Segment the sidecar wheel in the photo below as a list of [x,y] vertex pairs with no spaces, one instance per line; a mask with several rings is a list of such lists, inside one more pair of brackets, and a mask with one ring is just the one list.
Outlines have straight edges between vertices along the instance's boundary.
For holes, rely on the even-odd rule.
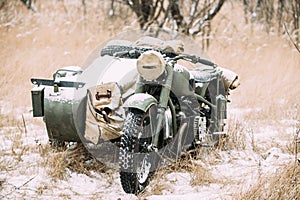
[[121,185],[126,193],[137,194],[143,191],[148,184],[151,178],[154,173],[151,169],[153,165],[151,154],[146,151],[143,147],[144,144],[149,143],[149,139],[144,139],[146,138],[139,139],[138,136],[143,130],[143,125],[146,114],[138,110],[134,110],[134,112],[129,112],[124,126],[123,133],[121,139],[121,143],[119,156],[120,172]]

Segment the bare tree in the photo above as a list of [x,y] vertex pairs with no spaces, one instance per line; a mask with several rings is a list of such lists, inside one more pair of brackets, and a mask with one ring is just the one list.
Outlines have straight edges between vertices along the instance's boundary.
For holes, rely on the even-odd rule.
[[251,0],[243,0],[244,8],[245,20],[247,24],[249,21],[248,19],[250,15],[251,22],[257,22],[263,24],[268,32],[270,32],[271,28],[277,28],[279,34],[284,34],[287,32],[282,30],[283,24],[287,24],[289,29],[291,33],[294,33],[294,38],[297,44],[300,42],[299,36],[300,32],[299,28],[300,14],[300,0],[256,0],[255,2]]
[[[36,1],[37,0],[20,0],[26,7],[34,12],[37,12],[37,9],[35,5]],[[1,10],[4,6],[9,0],[0,0],[0,8]]]
[[25,4],[27,8],[32,10],[33,12],[37,12],[37,10],[35,4],[36,0],[19,0],[21,1]]
[[299,44],[300,42],[300,35],[299,37],[300,33],[299,25],[300,17],[300,0],[294,0],[291,2],[292,6],[291,4],[292,10],[291,8],[292,12],[292,15],[294,20],[293,21],[293,30],[294,30],[298,32],[298,34],[295,34],[296,38],[295,38],[297,43]]
[[[222,7],[225,1],[226,0],[206,0],[202,1],[198,0],[124,0],[120,0],[119,3],[124,3],[131,8],[131,10],[136,14],[141,29],[146,29],[150,26],[154,24],[161,28],[166,26],[170,27],[175,30],[182,32],[186,34],[194,36],[194,35],[201,34],[207,38],[209,38],[211,28],[210,21],[215,17]],[[110,13],[114,13],[113,6],[111,8]],[[113,3],[114,0],[111,0],[111,6]]]

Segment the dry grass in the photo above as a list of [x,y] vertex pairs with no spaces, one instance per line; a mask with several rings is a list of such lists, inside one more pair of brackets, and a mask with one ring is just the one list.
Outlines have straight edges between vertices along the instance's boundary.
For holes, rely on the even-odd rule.
[[173,163],[168,165],[163,166],[158,170],[155,173],[148,188],[143,193],[138,196],[141,198],[146,197],[152,195],[162,195],[166,192],[174,192],[171,185],[176,183],[176,179],[169,181],[166,175],[173,173],[183,173],[190,176],[190,181],[186,183],[192,187],[209,185],[209,184],[218,182],[213,177],[206,165],[203,165],[198,162],[200,160],[193,158],[192,154],[187,154],[180,159]]
[[[5,148],[1,148],[0,155],[0,170],[3,171],[8,171],[13,170],[18,167],[18,164],[23,161],[22,157],[30,152],[30,148],[29,146],[24,144],[23,141],[24,132],[17,127],[11,126],[13,127],[7,127],[4,129],[5,131],[2,136],[2,140],[3,144],[7,144],[6,143],[10,144],[9,146]],[[15,122],[14,119],[12,125],[16,123]]]
[[32,86],[30,82],[30,77],[41,77],[50,78],[53,72],[60,67],[70,65],[81,65],[91,51],[114,34],[118,32],[129,23],[130,17],[121,21],[117,15],[113,20],[107,17],[106,9],[108,5],[102,1],[90,1],[87,4],[88,13],[84,16],[80,1],[67,1],[64,6],[62,1],[50,1],[42,0],[37,3],[39,13],[34,14],[27,10],[22,4],[15,3],[19,1],[9,1],[2,10],[6,14],[0,17],[0,45],[5,48],[0,48],[0,56],[1,76],[0,85],[2,93],[0,100],[6,100],[13,99],[14,106],[30,106],[30,100],[29,91]]
[[[173,164],[166,166],[162,169],[164,175],[165,174],[173,172],[185,172],[190,173],[190,174],[192,178],[190,184],[190,185],[194,186],[205,185],[215,182],[215,181],[208,169],[203,163],[203,165],[198,162],[199,160],[200,159],[189,153],[186,153],[183,157],[175,161]],[[204,156],[207,158],[210,157],[214,157],[215,159],[216,154],[213,154],[217,152],[210,152],[209,155]],[[209,160],[205,160],[204,162],[209,162]],[[200,155],[203,156],[202,159],[205,159],[203,155],[204,154]],[[199,155],[201,154],[196,154]]]
[[285,168],[280,170],[274,175],[270,177],[266,177],[260,180],[258,184],[250,188],[250,190],[241,195],[236,199],[267,199],[271,200],[286,199],[300,199],[300,182],[299,184],[300,176],[300,166],[294,163],[289,163]]
[[100,162],[89,153],[82,143],[77,146],[71,149],[59,150],[55,150],[51,148],[45,148],[49,150],[48,156],[43,156],[47,150],[43,149],[42,152],[42,156],[44,159],[42,165],[48,169],[47,171],[48,175],[54,179],[54,180],[59,179],[63,180],[68,178],[70,172],[74,172],[91,176],[91,171],[102,173],[106,172],[107,168]]
[[[18,168],[18,173],[28,174],[33,170],[38,170],[39,167],[45,167],[49,176],[54,180],[67,178],[70,172],[76,172],[91,175],[91,171],[104,172],[105,170],[104,166],[89,155],[84,148],[80,147],[73,150],[57,151],[52,149],[47,145],[41,144],[30,146],[24,143],[27,137],[27,133],[31,138],[31,132],[26,133],[25,127],[27,125],[38,124],[42,130],[41,124],[44,125],[41,120],[22,118],[23,112],[29,113],[28,109],[22,109],[31,106],[30,91],[31,87],[30,78],[35,77],[40,77],[51,78],[52,74],[57,68],[68,65],[81,65],[92,50],[112,35],[119,31],[122,27],[117,25],[120,21],[117,16],[115,20],[102,20],[102,16],[105,16],[105,5],[89,1],[87,7],[89,11],[86,16],[91,19],[89,22],[83,18],[82,10],[76,1],[69,1],[66,11],[61,1],[55,1],[41,0],[42,5],[38,4],[39,13],[34,14],[29,11],[18,1],[7,1],[6,7],[2,8],[0,18],[0,62],[0,84],[1,92],[0,131],[10,149],[5,151],[1,149],[0,154],[0,170],[9,174],[14,173]],[[28,160],[23,160],[23,158],[34,154],[41,155],[29,163]],[[37,192],[41,193],[48,189],[41,185]],[[1,183],[7,181],[0,179]]]
[[238,4],[226,4],[222,13],[214,23],[218,27],[212,37],[209,53],[212,59],[222,66],[235,70],[241,76],[241,85],[237,90],[232,92],[232,103],[242,108],[260,108],[265,119],[271,118],[275,115],[283,115],[282,111],[288,106],[290,108],[299,103],[300,97],[299,87],[296,87],[300,81],[300,58],[299,54],[291,44],[287,37],[278,37],[275,33],[267,34],[263,32],[259,26],[245,25],[242,10],[242,6]]
[[300,124],[298,123],[295,130],[294,139],[291,152],[294,154],[295,158],[294,162],[291,162],[279,169],[273,174],[260,177],[257,183],[253,186],[247,191],[236,197],[236,199],[268,199],[272,200],[283,199],[300,199],[300,159],[299,155],[300,149]]
[[237,120],[231,120],[229,124],[227,124],[227,131],[228,137],[222,138],[221,139],[218,148],[222,150],[233,150],[231,149],[240,150],[244,150],[246,149],[247,141],[247,135],[246,137],[247,131],[245,125],[245,124]]
[[192,175],[192,179],[190,183],[191,186],[199,186],[208,185],[212,183],[215,183],[216,181],[212,176],[211,172],[206,168],[202,166],[198,165],[196,165],[192,168],[193,172]]
[[172,190],[170,186],[167,184],[166,183],[166,179],[164,176],[166,172],[163,170],[158,170],[154,175],[154,176],[151,181],[151,183],[146,190],[143,191],[138,197],[141,199],[147,198],[147,196],[154,195],[163,195],[163,192],[166,191],[173,192],[169,190]]

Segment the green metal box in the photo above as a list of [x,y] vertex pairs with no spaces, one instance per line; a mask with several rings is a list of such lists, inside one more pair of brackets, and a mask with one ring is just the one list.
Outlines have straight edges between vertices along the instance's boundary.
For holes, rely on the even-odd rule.
[[36,87],[31,90],[32,104],[33,112],[33,116],[36,117],[40,117],[44,116],[44,87],[38,86],[40,87]]

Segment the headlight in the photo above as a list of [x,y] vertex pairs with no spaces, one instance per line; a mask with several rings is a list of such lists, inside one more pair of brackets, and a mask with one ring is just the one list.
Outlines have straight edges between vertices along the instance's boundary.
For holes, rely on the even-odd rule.
[[147,51],[144,53],[138,58],[137,63],[137,68],[138,72],[144,79],[149,80],[154,80],[158,78],[164,72],[165,68],[165,62],[162,55],[158,52],[154,51]]

